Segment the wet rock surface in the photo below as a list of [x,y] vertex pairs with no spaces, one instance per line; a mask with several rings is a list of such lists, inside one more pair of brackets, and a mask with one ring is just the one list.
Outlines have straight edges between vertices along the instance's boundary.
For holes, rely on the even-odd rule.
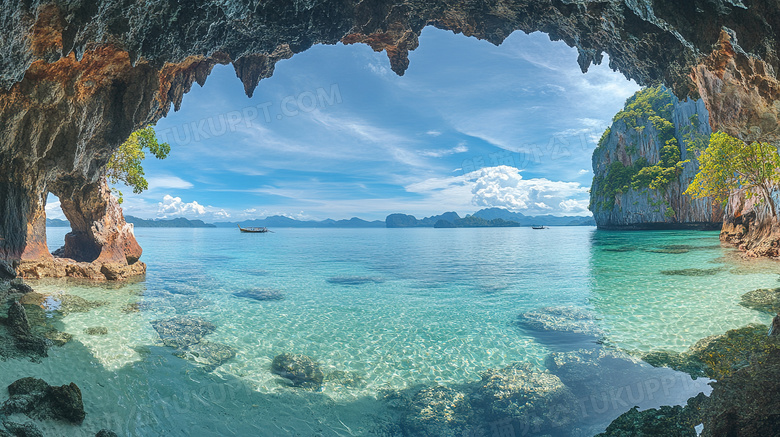
[[0,406],[0,411],[4,414],[24,414],[32,418],[57,420],[75,424],[81,424],[86,416],[84,408],[80,389],[73,383],[61,386],[52,386],[40,379],[29,377],[18,380],[8,386],[9,399]]
[[313,390],[320,390],[324,379],[324,374],[319,363],[306,355],[286,353],[277,356],[273,359],[270,372],[290,381],[293,386]]

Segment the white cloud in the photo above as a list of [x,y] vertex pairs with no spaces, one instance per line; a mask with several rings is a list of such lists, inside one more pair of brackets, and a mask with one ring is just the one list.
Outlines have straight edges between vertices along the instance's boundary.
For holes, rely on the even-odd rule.
[[461,142],[457,146],[447,149],[442,149],[426,150],[418,152],[423,156],[437,158],[438,158],[459,153],[464,153],[469,150],[465,143]]
[[45,211],[47,218],[52,219],[66,219],[62,211],[61,206],[61,202],[58,200],[53,200],[50,194],[45,207]]
[[564,211],[571,213],[578,214],[583,214],[588,212],[588,207],[589,201],[586,199],[582,200],[568,199],[559,203],[559,207]]
[[180,197],[173,197],[169,195],[165,195],[162,202],[158,203],[158,214],[161,218],[187,216],[200,216],[205,214],[206,210],[204,206],[195,201],[187,203],[183,202]]
[[441,135],[442,133],[439,131],[433,130],[429,130],[431,131],[427,131],[426,134],[432,136],[436,137]]
[[176,176],[155,176],[147,178],[150,190],[155,189],[189,189],[193,187],[193,184],[180,178]]
[[578,174],[580,175],[584,175],[590,173],[590,171],[586,169],[583,169],[579,170]]
[[179,197],[174,197],[169,195],[165,195],[162,202],[158,202],[158,209],[157,214],[158,218],[174,218],[178,217],[193,218],[198,218],[212,220],[224,220],[230,218],[231,214],[224,209],[207,206],[202,205],[196,201],[189,202],[185,202]]
[[[481,207],[502,207],[507,209],[531,214],[548,213],[564,213],[587,214],[587,189],[575,182],[553,181],[544,178],[524,179],[517,168],[506,166],[498,166],[481,169],[471,174],[477,176],[472,189],[474,204]],[[553,209],[550,204],[558,204],[558,210]],[[584,204],[585,208],[580,207]]]

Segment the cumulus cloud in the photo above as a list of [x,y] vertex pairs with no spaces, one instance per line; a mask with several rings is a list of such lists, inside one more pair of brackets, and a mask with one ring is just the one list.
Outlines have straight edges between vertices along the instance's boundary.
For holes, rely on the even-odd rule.
[[179,197],[174,197],[170,195],[165,195],[162,202],[158,202],[158,210],[157,214],[159,218],[174,218],[178,217],[193,218],[205,218],[213,220],[228,219],[231,215],[226,210],[202,205],[196,201],[189,202],[185,202]]
[[589,173],[590,171],[586,169],[583,169],[579,170],[578,174],[580,175],[584,175]]
[[[542,178],[524,179],[519,169],[508,166],[496,166],[482,169],[472,173],[475,179],[472,191],[472,201],[474,205],[482,207],[500,207],[529,214],[548,213],[587,214],[587,189],[575,182],[553,181]],[[558,210],[550,205],[556,205]]]
[[47,201],[45,208],[47,218],[54,219],[66,219],[62,211],[61,206],[61,202],[58,200],[54,200],[50,197]]

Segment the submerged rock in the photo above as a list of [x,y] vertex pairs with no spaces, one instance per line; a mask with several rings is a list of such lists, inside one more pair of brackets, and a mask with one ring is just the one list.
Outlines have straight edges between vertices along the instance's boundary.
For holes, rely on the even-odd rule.
[[212,370],[236,356],[235,348],[219,343],[202,340],[207,335],[213,333],[216,328],[212,323],[201,318],[193,316],[178,316],[169,319],[154,321],[152,325],[159,335],[165,345],[177,349],[172,353],[177,357],[195,362],[204,366],[208,370]]
[[95,336],[103,336],[108,334],[108,329],[105,327],[100,326],[96,327],[89,327],[84,330],[84,333],[88,335]]
[[597,342],[604,334],[594,316],[589,312],[581,309],[569,307],[547,307],[521,314],[515,323],[521,328],[528,331],[540,341],[550,347],[560,350],[569,350],[573,348],[582,348],[589,344],[595,347]]
[[234,348],[220,343],[204,341],[191,345],[183,349],[179,349],[174,352],[175,356],[193,361],[205,366],[208,369],[213,370],[236,356],[236,352]]
[[515,363],[501,369],[491,369],[482,374],[482,379],[471,396],[471,403],[473,407],[480,410],[480,416],[488,422],[505,420],[537,433],[553,429],[562,429],[573,424],[578,407],[574,396],[558,377],[548,372],[535,370],[529,363]]
[[335,370],[326,374],[325,380],[334,382],[350,388],[356,388],[365,385],[365,382],[361,376],[356,372],[339,370]]
[[0,408],[0,412],[4,414],[13,414],[17,413],[24,414],[32,418],[58,420],[81,425],[85,417],[85,413],[80,389],[73,383],[61,386],[51,386],[41,379],[28,377],[17,380],[7,387],[10,397]]
[[772,289],[761,289],[753,290],[742,295],[740,303],[744,307],[771,314],[776,314],[780,313],[780,288],[776,288]]
[[297,354],[286,353],[276,356],[273,360],[271,367],[271,372],[291,381],[294,387],[300,387],[313,390],[320,390],[324,379],[324,374],[319,364],[308,356]]
[[98,432],[95,437],[118,437],[118,435],[114,432],[110,430],[104,429],[103,429],[99,431]]
[[0,437],[44,437],[44,435],[34,424],[30,423],[22,424],[10,421],[3,421],[0,425]]
[[332,277],[327,279],[328,283],[340,285],[361,285],[370,283],[374,283],[376,284],[384,282],[384,279],[375,277],[349,276],[340,276],[338,277]]
[[178,316],[168,319],[155,321],[151,322],[152,326],[158,333],[163,343],[167,346],[177,348],[185,348],[191,345],[199,343],[204,336],[213,332],[216,328],[212,323],[199,317],[191,316]]
[[[584,349],[567,352],[553,352],[545,358],[545,365],[549,371],[557,376],[569,387],[583,394],[588,395],[595,391],[600,391],[611,386],[627,386],[642,376],[637,376],[641,370],[642,362],[624,353],[602,348],[595,349]],[[644,365],[648,370],[653,368]]]
[[670,276],[690,276],[694,277],[701,276],[710,276],[715,275],[725,269],[721,267],[715,267],[717,268],[706,269],[690,268],[686,269],[668,270],[664,270],[659,273]]
[[79,296],[67,294],[62,292],[48,295],[35,292],[24,294],[18,301],[24,305],[32,305],[40,307],[48,311],[57,311],[65,315],[72,313],[81,313],[88,312],[96,308],[104,306],[109,302],[101,301],[89,301]]
[[437,436],[446,437],[452,437],[461,436],[469,428],[468,424],[473,421],[473,411],[468,399],[468,393],[444,386],[435,386],[422,389],[413,394],[407,402],[405,414],[402,416],[400,424],[404,436],[417,437]]
[[247,298],[259,301],[275,301],[284,299],[284,295],[280,291],[276,290],[268,289],[252,289],[234,293],[232,294],[237,297]]
[[68,333],[56,330],[57,329],[51,329],[44,332],[43,336],[57,346],[62,346],[66,344],[72,340],[72,335]]

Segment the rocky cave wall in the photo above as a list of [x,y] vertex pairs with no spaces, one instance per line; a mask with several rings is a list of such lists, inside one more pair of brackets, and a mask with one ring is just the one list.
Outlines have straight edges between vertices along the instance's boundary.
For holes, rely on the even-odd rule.
[[666,83],[678,97],[701,97],[709,110],[711,127],[745,139],[780,140],[777,70],[780,17],[776,2],[727,0],[547,0],[471,1],[303,0],[174,2],[169,0],[37,1],[2,0],[0,14],[0,239],[0,259],[13,262],[50,259],[45,243],[45,202],[48,191],[58,193],[64,204],[73,206],[68,215],[77,225],[61,253],[85,261],[109,260],[133,266],[141,251],[100,181],[109,156],[132,132],[165,116],[172,106],[177,110],[194,81],[202,86],[214,65],[232,63],[249,96],[262,78],[272,75],[275,63],[318,44],[363,43],[386,53],[393,71],[402,75],[408,66],[408,52],[417,47],[420,32],[427,24],[500,44],[513,31],[541,31],[578,49],[581,70],[609,55],[610,66],[642,84]]

